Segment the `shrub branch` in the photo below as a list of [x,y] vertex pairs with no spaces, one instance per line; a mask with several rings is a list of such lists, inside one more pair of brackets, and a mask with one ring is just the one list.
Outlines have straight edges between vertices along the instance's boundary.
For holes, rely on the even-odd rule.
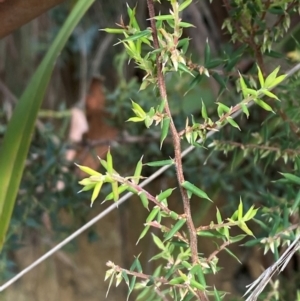
[[[157,75],[157,81],[160,95],[161,99],[165,102],[165,111],[170,119],[170,126],[173,142],[174,148],[175,162],[177,177],[183,202],[184,210],[187,220],[187,225],[189,233],[190,246],[191,250],[193,264],[198,264],[198,254],[197,237],[197,233],[193,221],[190,206],[190,202],[187,191],[180,185],[185,181],[184,176],[181,155],[181,151],[180,136],[175,126],[169,106],[168,101],[166,89],[165,81],[162,70],[161,56],[158,53],[156,57]],[[147,0],[147,4],[149,12],[154,47],[156,50],[160,48],[158,39],[156,26],[154,16],[155,18],[155,13],[153,0]],[[208,301],[208,299],[204,292],[198,290],[197,295],[199,300],[204,301]]]

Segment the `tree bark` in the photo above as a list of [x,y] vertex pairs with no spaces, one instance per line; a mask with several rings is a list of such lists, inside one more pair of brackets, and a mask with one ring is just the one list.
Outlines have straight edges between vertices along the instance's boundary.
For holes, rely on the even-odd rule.
[[23,25],[29,22],[33,19],[44,13],[51,8],[63,2],[64,0],[11,0],[0,0],[0,18],[1,22],[0,31],[0,39],[6,36]]

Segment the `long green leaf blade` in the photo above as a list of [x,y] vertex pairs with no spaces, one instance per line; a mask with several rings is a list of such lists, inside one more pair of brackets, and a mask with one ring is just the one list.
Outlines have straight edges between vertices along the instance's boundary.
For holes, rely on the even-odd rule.
[[27,156],[38,112],[41,104],[57,58],[62,50],[75,27],[87,10],[95,0],[79,0],[76,4],[45,56],[43,60],[37,69],[20,99],[16,107],[7,129],[0,152],[0,181],[1,185],[0,202],[0,251],[2,248],[11,217],[24,168],[25,161]]

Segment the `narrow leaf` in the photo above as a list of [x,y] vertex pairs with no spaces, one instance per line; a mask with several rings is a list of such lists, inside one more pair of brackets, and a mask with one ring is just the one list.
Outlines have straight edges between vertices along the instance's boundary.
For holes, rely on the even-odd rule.
[[202,117],[204,118],[205,122],[208,118],[207,111],[204,103],[202,100],[202,107],[201,111]]
[[194,185],[191,183],[187,181],[185,181],[180,185],[183,187],[187,190],[191,192],[201,198],[207,199],[207,200],[211,201],[211,200],[206,193],[199,188]]
[[225,251],[231,256],[235,259],[241,264],[241,262],[237,256],[227,248],[224,248]]
[[82,171],[90,175],[99,176],[100,176],[102,175],[98,172],[86,166],[82,166],[75,163],[76,166]]
[[241,130],[239,126],[231,116],[228,116],[226,119],[228,122],[230,124],[234,127],[240,130]]
[[289,173],[279,173],[284,176],[284,178],[288,180],[293,183],[300,185],[300,177],[294,175]]
[[165,242],[173,237],[182,227],[186,222],[186,219],[179,219],[176,223],[167,234],[165,237],[164,242]]
[[149,202],[147,197],[145,193],[146,192],[143,192],[139,194],[139,196],[144,207],[149,211]]
[[174,160],[172,159],[168,159],[170,160],[153,161],[154,162],[145,163],[144,165],[150,166],[153,167],[158,167],[170,165],[174,165]]
[[91,199],[91,203],[90,206],[92,207],[93,204],[95,200],[98,196],[100,192],[101,188],[103,184],[103,182],[99,182],[95,185]]
[[269,75],[265,80],[265,88],[268,88],[274,85],[274,83],[273,83],[277,76],[278,72],[280,68],[279,66],[270,74]]
[[241,107],[243,112],[247,117],[248,119],[249,117],[249,111],[247,105],[243,104],[241,104]]
[[246,91],[247,87],[245,82],[241,74],[239,72],[240,78],[240,85],[243,96],[245,99],[247,96],[247,95]]
[[241,221],[243,216],[243,204],[241,200],[241,198],[239,203],[238,210],[238,221]]
[[258,72],[258,76],[261,88],[265,87],[264,86],[264,80],[263,75],[259,66],[257,65]]
[[136,243],[137,245],[141,239],[145,236],[150,228],[149,224],[148,226],[145,227],[139,237]]
[[238,224],[238,225],[241,229],[242,230],[247,234],[251,236],[254,236],[253,232],[249,229],[245,222],[241,222],[239,223]]
[[164,118],[163,119],[162,124],[162,128],[160,140],[160,150],[162,147],[163,141],[164,141],[168,134],[170,123],[171,119],[168,117]]
[[168,198],[172,193],[175,188],[170,188],[160,193],[157,197],[157,199],[159,202],[163,200]]
[[262,93],[267,96],[271,98],[277,99],[278,101],[278,97],[273,93],[265,89],[261,90]]
[[112,156],[110,152],[110,148],[107,153],[106,161],[107,163],[107,170],[109,174],[112,174],[113,172],[113,161]]
[[220,224],[224,221],[223,220],[221,216],[221,214],[218,208],[216,208],[217,210],[216,216],[218,224]]
[[136,166],[135,173],[134,172],[133,182],[136,184],[138,184],[140,179],[141,174],[143,165],[142,162],[143,155],[140,160],[138,162]]
[[157,247],[163,251],[167,250],[166,249],[166,248],[163,243],[159,237],[152,233],[151,232],[153,239],[153,240]]
[[160,208],[155,206],[149,214],[146,220],[147,223],[153,220],[154,220],[154,219],[157,215],[160,210]]
[[182,11],[188,7],[192,2],[192,0],[187,0],[185,1],[179,5],[178,11],[180,11],[178,12]]
[[264,109],[264,110],[269,111],[275,113],[270,105],[269,105],[265,102],[260,99],[254,99],[254,102]]
[[99,30],[104,31],[111,34],[122,34],[124,31],[124,29],[114,28],[103,28],[105,29],[101,29]]

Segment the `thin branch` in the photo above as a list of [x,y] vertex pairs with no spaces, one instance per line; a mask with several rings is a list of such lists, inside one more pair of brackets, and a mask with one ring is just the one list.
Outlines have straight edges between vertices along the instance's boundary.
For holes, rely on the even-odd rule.
[[157,200],[157,198],[152,195],[147,191],[145,190],[140,186],[126,179],[115,174],[112,176],[114,180],[118,181],[120,183],[125,184],[134,189],[140,193],[144,192],[147,198],[147,199],[151,201],[163,211],[168,214],[169,214],[172,212],[168,207],[163,205],[162,203]]
[[[145,224],[145,225],[149,226],[148,225],[154,228],[160,229],[163,232],[167,233],[171,231],[171,229],[166,226],[161,225],[161,224],[156,221],[151,221],[153,222],[149,222]],[[186,238],[179,232],[177,232],[174,236],[181,240],[182,241],[188,244],[189,243],[187,238]]]
[[[271,28],[275,28],[284,20],[285,14],[281,14],[278,18],[278,19],[273,25]],[[292,2],[291,2],[285,11],[287,12],[295,6],[298,2],[299,1],[294,1]]]
[[[258,64],[264,75],[265,73],[265,68],[263,58],[261,51],[261,43],[256,44],[255,39],[256,32],[255,25],[251,28],[251,33],[249,37],[245,37],[241,29],[243,27],[240,22],[234,21],[236,22],[233,22],[234,27],[239,36],[242,43],[245,43],[249,45],[253,51]],[[232,9],[230,5],[229,0],[223,0],[224,6],[226,7],[227,11],[229,14]]]
[[[170,126],[173,142],[175,157],[175,162],[177,177],[183,202],[184,211],[186,215],[187,223],[187,227],[189,232],[190,246],[192,256],[192,260],[193,264],[198,264],[198,256],[197,233],[193,222],[190,205],[190,202],[187,191],[183,188],[181,184],[185,181],[183,171],[181,149],[181,139],[179,135],[175,126],[169,106],[164,76],[162,70],[161,56],[159,52],[156,57],[157,76],[158,86],[161,98],[161,100],[165,102],[165,110],[167,114],[170,119]],[[147,0],[153,39],[154,49],[160,49],[159,44],[156,26],[154,4],[153,0]],[[197,295],[200,301],[209,301],[204,291],[197,290]]]
[[226,146],[228,145],[237,147],[243,150],[248,149],[256,149],[269,151],[274,152],[279,152],[283,154],[287,153],[286,154],[294,156],[296,155],[300,155],[300,149],[280,149],[282,148],[267,145],[249,144],[245,144],[237,142],[231,141],[224,141],[216,140],[213,142],[215,146],[220,146],[224,145]]
[[218,254],[219,253],[223,250],[229,245],[233,242],[229,241],[225,241],[221,246],[212,253],[211,254],[206,260],[207,264],[208,263],[214,259]]
[[288,123],[291,130],[297,137],[300,137],[300,128],[292,121],[291,121],[284,111],[281,109],[277,110],[278,113],[283,120],[284,121]]
[[[124,272],[128,275],[130,275],[136,277],[140,279],[146,280],[150,280],[150,279],[156,283],[161,283],[165,285],[170,285],[168,280],[163,277],[154,277],[151,275],[145,274],[141,272],[137,272],[123,268],[122,268],[119,266],[110,261],[108,261],[106,265],[108,267],[112,269],[116,272]],[[184,284],[174,284],[172,285],[180,288],[184,288],[187,286]]]

